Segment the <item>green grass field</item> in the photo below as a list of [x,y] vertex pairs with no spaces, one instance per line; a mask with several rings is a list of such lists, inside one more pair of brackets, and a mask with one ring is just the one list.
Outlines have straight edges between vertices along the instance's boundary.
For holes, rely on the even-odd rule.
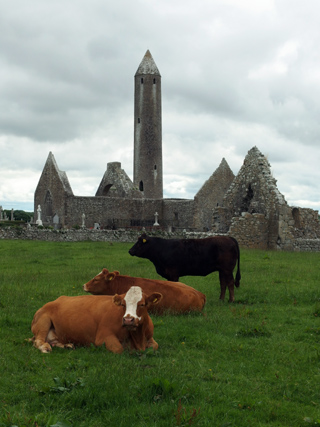
[[155,327],[154,337],[160,346],[158,352],[112,354],[101,348],[54,349],[51,354],[43,354],[24,339],[32,337],[30,327],[34,313],[45,303],[62,295],[83,295],[82,286],[105,267],[129,275],[160,279],[150,261],[132,257],[127,253],[132,244],[94,242],[66,243],[18,241],[0,241],[0,426],[74,426],[78,427],[131,426],[267,426],[298,426],[320,425],[320,253],[293,253],[241,250],[241,286],[235,292],[236,303],[219,302],[218,272],[205,277],[182,277],[181,281],[202,291],[208,298],[203,314],[152,316]]

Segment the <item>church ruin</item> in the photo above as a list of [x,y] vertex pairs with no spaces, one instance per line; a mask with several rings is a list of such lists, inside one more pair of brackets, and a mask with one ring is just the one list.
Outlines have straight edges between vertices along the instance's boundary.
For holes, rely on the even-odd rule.
[[139,228],[159,227],[155,215],[162,229],[213,232],[219,234],[229,234],[238,239],[240,245],[254,248],[296,250],[298,243],[320,238],[320,228],[317,211],[298,207],[289,207],[276,185],[276,180],[272,177],[269,164],[265,156],[255,146],[249,151],[237,176],[233,174],[226,160],[222,159],[220,165],[192,199],[163,199],[162,136],[161,97],[161,75],[149,51],[147,51],[135,75],[134,124],[134,176],[132,181],[121,167],[121,162],[109,163],[95,195],[91,197],[74,196],[66,173],[59,169],[53,154],[49,154],[34,195],[34,209],[36,218],[38,205],[41,205],[43,225],[69,228],[82,225],[91,229],[96,223],[102,228]]

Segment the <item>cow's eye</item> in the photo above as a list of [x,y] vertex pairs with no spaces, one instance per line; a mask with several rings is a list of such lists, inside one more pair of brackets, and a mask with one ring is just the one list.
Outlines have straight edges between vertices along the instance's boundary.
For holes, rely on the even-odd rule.
[[142,303],[137,306],[141,307],[144,307],[146,305]]

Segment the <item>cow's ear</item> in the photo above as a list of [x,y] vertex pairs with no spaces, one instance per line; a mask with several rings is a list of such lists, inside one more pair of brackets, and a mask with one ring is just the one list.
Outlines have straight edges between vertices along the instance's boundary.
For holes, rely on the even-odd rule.
[[121,273],[119,271],[115,271],[113,272],[115,276],[117,276]]
[[145,243],[147,242],[147,238],[148,236],[144,233],[143,233],[140,238],[141,238],[142,242]]
[[163,297],[161,293],[155,292],[147,297],[146,300],[147,305],[153,305],[158,304]]
[[113,303],[118,306],[120,306],[122,303],[122,298],[117,294],[116,293],[113,297]]
[[102,272],[105,276],[106,275],[109,273],[108,269],[104,268],[103,267]]
[[110,281],[114,280],[114,278],[115,278],[117,274],[114,274],[117,272],[112,272],[108,274],[106,278],[109,282]]

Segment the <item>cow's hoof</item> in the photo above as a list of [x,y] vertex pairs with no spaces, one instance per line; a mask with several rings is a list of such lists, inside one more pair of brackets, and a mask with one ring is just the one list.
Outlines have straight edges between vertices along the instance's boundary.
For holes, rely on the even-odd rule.
[[70,349],[74,349],[75,348],[74,344],[70,343],[66,344],[65,344],[64,348]]
[[49,344],[45,344],[43,345],[39,348],[42,353],[48,353],[52,352],[52,349],[50,345]]

